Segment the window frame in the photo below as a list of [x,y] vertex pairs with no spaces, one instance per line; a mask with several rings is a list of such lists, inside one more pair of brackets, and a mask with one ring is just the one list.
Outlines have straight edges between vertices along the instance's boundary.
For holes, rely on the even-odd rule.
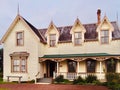
[[[17,58],[13,58],[11,61],[11,72],[14,73],[27,73],[27,59],[23,58],[25,59]],[[24,59],[25,63],[24,68],[25,66],[24,72],[22,69],[22,62]],[[15,65],[15,61],[17,61],[18,59],[19,63],[18,65]],[[19,70],[16,69],[15,71],[15,68],[19,68]]]
[[[102,44],[109,44],[109,39],[110,35],[109,34],[109,30],[102,30],[100,32],[100,37],[101,41],[100,39],[101,43]],[[104,32],[104,35],[102,35],[102,32]],[[106,31],[107,31],[107,35],[106,36]]]
[[[20,32],[16,32],[16,46],[24,46],[24,31],[18,31]],[[22,35],[19,39],[19,34],[23,34]],[[22,45],[21,43],[22,41]]]
[[[72,60],[68,60],[67,62],[68,72],[71,73],[76,73],[77,71],[77,62]],[[75,71],[70,70],[70,66],[74,66],[72,65],[69,66],[69,63],[72,63],[73,65],[73,61],[76,65],[75,69],[74,67]]]
[[[50,34],[49,37],[49,46],[52,47],[56,47],[56,34]],[[51,39],[51,37],[54,37],[54,39]]]
[[[116,73],[117,67],[117,60],[112,58],[113,59],[109,59],[105,61],[106,71],[108,73]],[[114,65],[112,67],[112,61],[114,61]],[[109,65],[108,66],[108,64],[109,64]]]
[[[74,45],[76,45],[77,46],[82,44],[82,32],[74,32]],[[80,38],[79,35],[77,35],[78,37],[77,39],[75,34],[79,34],[80,34]],[[76,44],[76,42],[77,42],[77,43]]]
[[[95,60],[92,60],[90,59],[90,60],[86,60],[86,68],[87,70],[86,71],[87,71],[87,73],[95,73],[96,72],[96,61]],[[95,64],[94,67],[92,67],[91,65],[90,66],[88,66],[88,61],[89,61]],[[91,69],[91,68],[93,68]],[[92,69],[94,69],[92,70]]]

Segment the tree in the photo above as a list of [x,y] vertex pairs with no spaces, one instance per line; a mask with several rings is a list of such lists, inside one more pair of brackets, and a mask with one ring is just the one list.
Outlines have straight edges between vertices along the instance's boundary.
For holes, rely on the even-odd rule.
[[0,72],[4,71],[3,70],[3,48],[1,48],[0,51]]

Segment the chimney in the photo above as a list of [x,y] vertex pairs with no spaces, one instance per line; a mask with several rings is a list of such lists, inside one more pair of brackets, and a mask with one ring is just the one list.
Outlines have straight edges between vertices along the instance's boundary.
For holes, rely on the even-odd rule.
[[101,10],[99,8],[97,11],[97,25],[99,25],[101,21]]

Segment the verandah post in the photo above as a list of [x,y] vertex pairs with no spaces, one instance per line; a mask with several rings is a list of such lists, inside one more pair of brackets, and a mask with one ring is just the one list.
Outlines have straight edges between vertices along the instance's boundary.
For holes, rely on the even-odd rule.
[[100,79],[102,79],[102,75],[101,77],[102,73],[102,62],[100,60]]
[[58,77],[59,69],[59,62],[57,62],[57,75]]
[[79,61],[77,61],[77,76],[79,76]]

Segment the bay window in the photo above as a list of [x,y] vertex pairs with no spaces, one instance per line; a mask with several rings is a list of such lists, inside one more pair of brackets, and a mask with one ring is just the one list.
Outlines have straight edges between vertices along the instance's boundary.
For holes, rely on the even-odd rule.
[[27,60],[25,59],[12,59],[12,67],[11,65],[12,69],[12,72],[16,72],[23,73],[27,72]]

